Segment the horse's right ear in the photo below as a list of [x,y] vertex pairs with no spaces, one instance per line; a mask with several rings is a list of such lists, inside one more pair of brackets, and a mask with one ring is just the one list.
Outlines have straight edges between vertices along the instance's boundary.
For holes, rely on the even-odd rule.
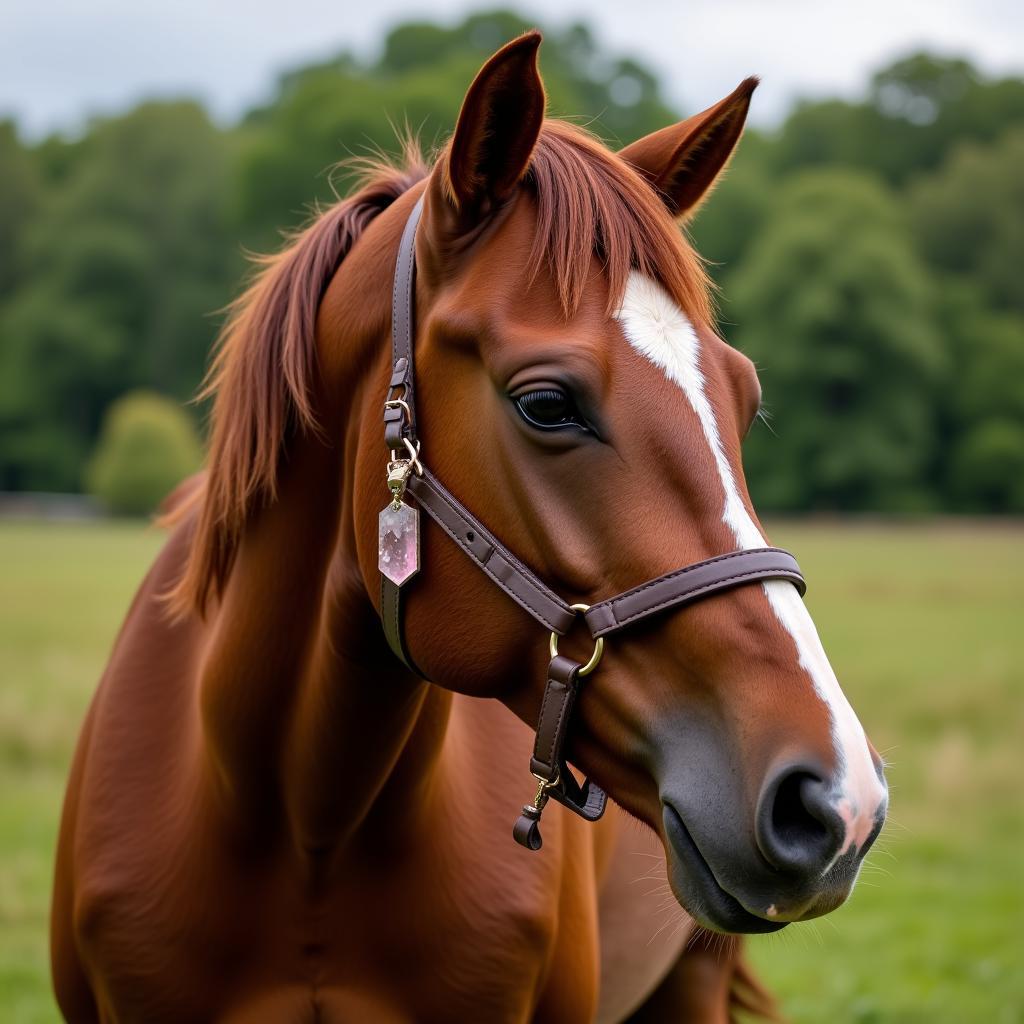
[[539,32],[531,31],[510,42],[493,55],[480,70],[465,96],[443,171],[443,187],[452,206],[463,217],[479,217],[509,198],[526,172],[543,122],[546,99],[537,64],[537,52],[542,38]]
[[684,219],[691,216],[710,192],[733,152],[743,131],[752,95],[758,84],[756,76],[742,82],[733,93],[703,112],[677,124],[655,132],[622,149],[619,155],[643,175],[661,196],[673,217]]

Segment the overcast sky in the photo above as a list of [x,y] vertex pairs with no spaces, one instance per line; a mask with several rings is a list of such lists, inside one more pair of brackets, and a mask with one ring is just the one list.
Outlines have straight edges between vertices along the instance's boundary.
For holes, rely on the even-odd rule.
[[[481,5],[459,0],[365,0],[359,4],[344,0],[170,0],[161,4],[129,0],[0,0],[0,112],[14,116],[33,138],[54,129],[75,130],[89,114],[121,111],[143,97],[191,95],[204,100],[222,122],[268,95],[277,72],[346,48],[372,57],[387,26],[409,17],[451,21]],[[965,53],[989,72],[1024,72],[1024,4],[1017,0],[616,0],[507,3],[551,25],[585,18],[607,48],[639,57],[662,75],[669,99],[685,113],[702,108],[731,90],[746,75],[757,72],[764,79],[751,116],[764,125],[778,120],[796,95],[856,95],[870,70],[919,46],[946,54]]]

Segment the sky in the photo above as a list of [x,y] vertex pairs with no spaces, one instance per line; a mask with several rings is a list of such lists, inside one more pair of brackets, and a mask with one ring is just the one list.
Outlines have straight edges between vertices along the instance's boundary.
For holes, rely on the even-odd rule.
[[763,126],[779,122],[797,96],[857,96],[872,70],[919,47],[943,54],[964,54],[990,73],[1024,73],[1024,5],[1017,0],[629,0],[604,0],[478,4],[459,0],[374,0],[356,5],[348,0],[174,0],[162,4],[125,0],[0,0],[0,115],[15,116],[24,135],[35,139],[53,130],[75,133],[91,115],[121,112],[143,98],[187,95],[203,100],[219,121],[227,123],[248,107],[268,97],[280,71],[348,49],[372,59],[388,27],[408,18],[453,22],[472,9],[507,5],[554,26],[585,19],[608,50],[638,57],[661,76],[669,102],[686,115],[711,104],[752,72],[763,77],[751,117]]

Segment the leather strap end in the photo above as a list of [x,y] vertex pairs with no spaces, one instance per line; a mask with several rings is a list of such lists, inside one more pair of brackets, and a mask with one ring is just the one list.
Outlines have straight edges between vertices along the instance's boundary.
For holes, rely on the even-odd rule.
[[384,415],[384,431],[386,448],[390,451],[402,452],[403,446],[403,439],[407,426],[404,411],[399,407],[385,408]]
[[407,387],[410,375],[409,370],[410,370],[408,358],[404,356],[400,356],[396,360],[393,367],[393,373],[389,383],[389,391],[393,391],[397,387]]
[[535,852],[540,850],[543,844],[543,840],[539,829],[540,811],[532,805],[526,805],[514,824],[513,837],[517,843],[527,849]]
[[587,797],[583,809],[577,813],[585,819],[591,821],[599,820],[604,814],[607,804],[607,793],[601,788],[589,780],[583,789]]
[[597,821],[604,815],[607,802],[607,795],[603,789],[587,778],[581,786],[577,783],[568,766],[563,760],[559,784],[548,790],[549,797],[588,821]]
[[381,605],[380,615],[386,640],[393,653],[408,669],[420,678],[426,680],[427,676],[415,664],[408,649],[404,633],[402,606],[402,589],[388,578],[381,575]]
[[530,764],[530,771],[535,777],[543,778],[552,783],[558,778],[562,760],[562,750],[575,697],[580,663],[558,654],[549,663],[547,680],[539,714],[534,746]]

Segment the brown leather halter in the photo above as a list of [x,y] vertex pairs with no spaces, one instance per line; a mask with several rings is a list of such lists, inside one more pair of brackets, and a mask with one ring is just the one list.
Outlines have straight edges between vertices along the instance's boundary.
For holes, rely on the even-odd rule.
[[[549,797],[589,820],[597,820],[605,809],[606,793],[588,779],[581,786],[568,768],[563,751],[568,723],[581,678],[595,669],[601,657],[605,637],[656,614],[743,584],[775,579],[792,581],[802,596],[807,587],[794,556],[776,547],[733,551],[675,570],[592,606],[568,604],[544,584],[422,465],[415,416],[414,322],[415,236],[423,205],[422,197],[411,212],[399,246],[393,293],[393,370],[384,411],[385,441],[391,456],[387,474],[395,511],[401,510],[407,493],[496,585],[550,632],[551,659],[539,716],[530,770],[539,783],[533,803],[525,805],[513,829],[514,839],[528,849],[539,850],[542,844],[538,821]],[[381,616],[387,641],[397,656],[420,677],[407,651],[402,628],[402,587],[418,566],[418,562],[399,584],[382,571]],[[557,638],[568,631],[580,612],[596,643],[593,655],[585,665],[557,653]],[[417,525],[415,512],[405,509]]]

